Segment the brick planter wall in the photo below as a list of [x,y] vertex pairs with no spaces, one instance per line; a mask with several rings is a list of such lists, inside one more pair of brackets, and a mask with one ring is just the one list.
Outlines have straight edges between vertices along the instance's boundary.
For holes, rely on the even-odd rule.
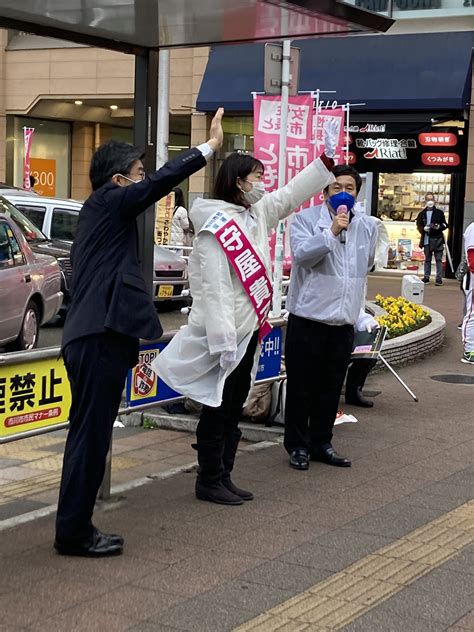
[[[432,353],[441,348],[444,343],[446,322],[443,316],[434,310],[424,306],[430,314],[432,321],[430,324],[416,331],[385,341],[382,348],[382,355],[392,366],[398,366],[412,362]],[[383,314],[384,310],[377,306],[373,302],[368,302],[369,307],[377,316]],[[374,371],[387,370],[379,360]]]

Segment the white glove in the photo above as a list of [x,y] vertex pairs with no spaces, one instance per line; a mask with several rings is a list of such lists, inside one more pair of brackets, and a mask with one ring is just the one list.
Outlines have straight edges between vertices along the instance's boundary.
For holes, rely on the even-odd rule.
[[357,331],[366,331],[370,333],[372,332],[372,330],[379,327],[379,322],[369,314],[365,313],[360,316],[356,323],[356,327]]
[[428,225],[424,227],[424,230],[427,234],[430,230],[430,226]]
[[324,140],[325,150],[324,152],[328,158],[334,158],[338,139],[339,131],[339,125],[338,120],[334,118],[326,121],[324,125]]
[[232,366],[236,361],[237,354],[237,350],[232,350],[234,351],[223,351],[220,356],[220,365],[223,370],[226,370]]

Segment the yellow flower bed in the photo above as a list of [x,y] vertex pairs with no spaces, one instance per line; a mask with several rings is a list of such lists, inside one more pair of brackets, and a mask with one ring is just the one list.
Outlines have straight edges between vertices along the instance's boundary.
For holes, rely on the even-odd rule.
[[429,312],[422,307],[400,296],[396,298],[391,296],[385,298],[379,294],[375,296],[375,303],[386,311],[386,315],[380,316],[377,319],[380,325],[387,327],[387,338],[393,338],[410,332],[418,329],[430,323],[431,319]]

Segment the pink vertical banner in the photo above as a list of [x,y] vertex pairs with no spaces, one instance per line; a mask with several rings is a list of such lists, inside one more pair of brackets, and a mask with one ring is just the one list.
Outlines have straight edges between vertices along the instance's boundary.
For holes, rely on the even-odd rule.
[[[315,158],[323,153],[325,149],[324,138],[324,126],[328,120],[336,120],[339,128],[339,133],[336,151],[334,158],[336,164],[343,164],[346,160],[346,146],[345,119],[346,113],[343,108],[337,108],[333,109],[321,109],[318,113],[314,115],[313,121],[314,155]],[[322,192],[312,200],[314,205],[318,205],[323,203],[323,196]]]
[[[254,100],[254,156],[260,160],[265,166],[264,180],[267,193],[278,189],[278,170],[280,139],[281,96],[265,96],[257,95]],[[313,127],[313,100],[310,95],[289,97],[287,128],[286,159],[286,183],[290,180],[313,160],[314,150],[312,141]],[[275,240],[275,231],[270,238],[270,248],[273,259]],[[309,203],[301,207],[307,207]]]
[[30,191],[30,153],[33,134],[35,130],[32,128],[24,127],[24,163],[23,184],[23,188]]

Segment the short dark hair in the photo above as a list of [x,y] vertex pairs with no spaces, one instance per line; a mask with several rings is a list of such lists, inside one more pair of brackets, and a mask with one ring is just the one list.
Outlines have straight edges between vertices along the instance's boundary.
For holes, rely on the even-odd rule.
[[435,196],[433,192],[429,191],[425,193],[425,201],[427,197],[427,196],[431,195],[434,199]]
[[178,207],[185,207],[185,203],[184,196],[182,189],[178,187],[174,187],[172,191],[174,192],[175,196],[175,208]]
[[29,175],[29,177],[30,187],[32,188],[34,187],[36,183],[36,179],[33,175]]
[[[362,179],[360,175],[354,168],[349,165],[342,164],[340,165],[336,165],[333,170],[333,174],[336,178],[339,176],[351,176],[354,180],[356,184],[356,190],[358,194],[362,186]],[[328,192],[329,184],[324,190],[325,194]]]
[[237,178],[244,179],[251,173],[258,170],[264,171],[264,166],[262,162],[249,154],[235,152],[231,154],[225,159],[220,168],[217,175],[214,186],[214,198],[225,201],[232,204],[243,206],[248,206],[242,191],[237,186]]
[[90,167],[89,175],[93,191],[98,189],[105,184],[116,174],[128,175],[135,162],[142,159],[144,154],[140,149],[130,144],[113,140],[110,140],[99,147],[92,156]]

